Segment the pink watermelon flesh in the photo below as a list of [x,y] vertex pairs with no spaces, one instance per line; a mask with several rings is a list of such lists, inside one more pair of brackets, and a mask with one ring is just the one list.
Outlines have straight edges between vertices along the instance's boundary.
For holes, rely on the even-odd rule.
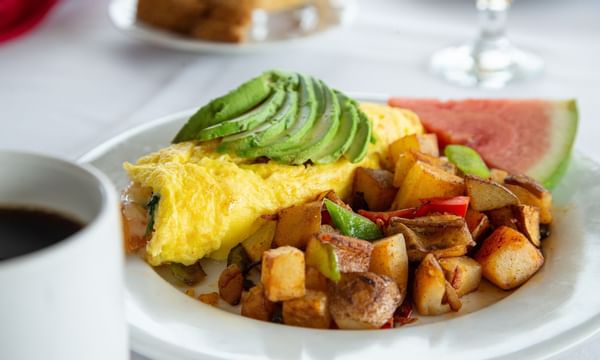
[[506,170],[512,173],[524,173],[535,177],[549,186],[554,185],[566,167],[577,127],[577,113],[574,101],[514,100],[468,100],[442,101],[430,99],[391,98],[388,103],[392,106],[409,109],[418,114],[426,130],[437,134],[441,147],[450,144],[464,144],[477,150],[489,166]]

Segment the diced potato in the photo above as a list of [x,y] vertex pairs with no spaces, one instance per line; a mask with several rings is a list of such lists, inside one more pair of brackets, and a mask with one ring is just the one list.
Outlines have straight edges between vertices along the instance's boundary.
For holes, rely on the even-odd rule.
[[370,272],[344,274],[342,278],[337,284],[333,283],[328,294],[330,305],[330,312],[338,327],[342,329],[373,329],[382,327],[392,316],[394,312],[400,304],[400,292],[395,282],[390,278],[384,275],[380,275]]
[[231,305],[235,305],[239,304],[243,289],[243,284],[244,278],[239,265],[233,264],[227,267],[221,274],[218,281],[219,294],[221,298]]
[[418,152],[436,157],[439,157],[439,148],[436,134],[411,134],[403,137],[393,142],[389,147],[389,153],[393,164],[396,164],[399,155],[412,150]]
[[540,221],[541,224],[550,224],[552,221],[552,215],[551,211],[552,205],[552,194],[547,191],[545,192],[539,197],[535,195],[531,192],[525,188],[517,185],[507,184],[506,187],[516,195],[521,203],[527,205],[536,207],[539,209]]
[[394,176],[390,171],[379,169],[373,169],[358,167],[354,176],[353,191],[353,196],[356,196],[361,193],[370,211],[381,211],[388,210],[396,194],[397,190],[393,185],[393,180]]
[[452,257],[465,255],[471,247],[475,245],[464,219],[458,216],[446,214],[447,215],[430,215],[413,219],[393,218],[386,229],[386,234],[388,235],[400,233],[404,235],[408,257],[410,261],[421,261],[427,254],[431,253],[438,257]]
[[[424,258],[416,270],[413,286],[413,300],[418,312],[422,315],[437,315],[449,312],[452,308],[447,302],[447,282],[445,278],[443,270],[433,254],[427,254]],[[453,298],[453,308],[458,307],[455,298]],[[456,294],[449,294],[451,296]]]
[[300,298],[284,301],[282,309],[283,320],[284,324],[303,327],[327,329],[331,326],[331,318],[328,305],[328,301],[326,293],[319,291],[307,290],[305,296]]
[[319,234],[318,240],[324,243],[328,243],[332,245],[338,261],[338,268],[340,272],[363,272],[368,271],[370,263],[371,254],[373,249],[373,244],[367,241],[354,238],[337,234],[327,233],[329,234]]
[[483,213],[469,208],[465,217],[465,219],[468,228],[471,233],[473,240],[477,241],[488,229],[490,225],[488,217]]
[[401,294],[401,302],[405,298],[407,290],[409,265],[404,237],[401,233],[382,239],[373,243],[373,249],[371,255],[369,271],[382,275],[388,276],[394,280],[398,286]]
[[465,177],[465,185],[467,194],[471,199],[471,207],[478,211],[486,211],[500,208],[511,205],[517,205],[519,201],[516,195],[511,192],[510,190],[496,182],[467,174]]
[[266,296],[272,302],[288,300],[304,296],[305,292],[305,262],[304,253],[295,247],[288,246],[284,246],[275,249],[271,249],[263,253],[262,262],[261,281],[263,285]]
[[305,281],[305,285],[307,290],[311,290],[327,292],[329,281],[328,283],[328,279],[315,268],[311,266],[307,266],[306,269]]
[[533,245],[525,236],[516,230],[506,227],[500,227],[493,232],[483,243],[481,247],[474,256],[475,260],[479,262],[482,267],[482,272],[484,277],[491,282],[502,289],[507,290],[520,286],[530,278],[540,269],[544,262],[544,258],[540,250]]
[[292,246],[303,250],[312,236],[319,232],[321,224],[321,215],[322,201],[314,201],[301,205],[293,206],[280,211],[274,238],[274,242],[277,247],[284,246]]
[[263,285],[259,284],[249,290],[249,292],[243,294],[241,302],[241,315],[244,316],[259,320],[269,321],[274,309],[274,304],[266,298]]
[[503,226],[506,226],[517,230],[517,221],[513,211],[513,206],[506,206],[504,207],[488,211],[487,214],[490,222],[493,227],[496,228]]
[[490,171],[490,179],[500,184],[504,184],[504,180],[508,175],[509,177],[509,173],[505,171],[500,169],[492,168]]
[[478,289],[482,275],[481,265],[476,261],[466,256],[460,256],[462,257],[443,258],[438,260],[441,267],[447,280],[456,291],[457,295],[460,297]]
[[541,243],[540,226],[540,218],[539,209],[536,207],[525,205],[521,205],[513,207],[513,212],[517,222],[517,226],[518,230],[526,236],[536,247],[540,247]]
[[410,168],[418,161],[426,163],[442,170],[452,175],[456,175],[456,166],[448,161],[446,157],[436,157],[418,152],[410,151],[409,152],[401,153],[398,157],[395,168],[393,185],[396,187],[400,187]]
[[277,222],[272,220],[266,220],[264,224],[253,234],[241,243],[251,261],[254,262],[260,261],[263,252],[271,248],[277,224]]
[[463,195],[465,190],[463,179],[457,176],[448,173],[440,169],[420,161],[417,161],[411,168],[405,178],[400,188],[392,205],[392,209],[403,209],[420,205],[420,199],[436,197],[450,197]]

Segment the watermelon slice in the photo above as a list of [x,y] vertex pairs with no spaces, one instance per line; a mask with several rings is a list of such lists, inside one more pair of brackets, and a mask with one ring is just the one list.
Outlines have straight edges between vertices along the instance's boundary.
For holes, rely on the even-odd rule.
[[409,109],[418,114],[426,130],[437,134],[442,147],[448,144],[463,144],[476,149],[490,166],[514,173],[524,173],[541,181],[546,187],[551,188],[559,181],[567,166],[576,134],[578,119],[577,107],[575,100],[555,101],[533,100],[509,100],[477,99],[445,101],[428,99],[390,98],[388,105]]

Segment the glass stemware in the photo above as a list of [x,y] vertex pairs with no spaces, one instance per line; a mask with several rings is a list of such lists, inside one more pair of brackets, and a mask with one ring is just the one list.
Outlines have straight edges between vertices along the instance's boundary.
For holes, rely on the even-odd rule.
[[543,62],[538,56],[519,49],[513,45],[506,35],[506,20],[512,0],[477,0],[476,4],[479,14],[480,32],[478,38],[473,42],[458,46],[442,49],[433,55],[430,65],[433,72],[439,76],[452,83],[463,86],[477,86],[489,88],[495,88],[504,87],[507,83],[533,77],[540,74],[543,69]]

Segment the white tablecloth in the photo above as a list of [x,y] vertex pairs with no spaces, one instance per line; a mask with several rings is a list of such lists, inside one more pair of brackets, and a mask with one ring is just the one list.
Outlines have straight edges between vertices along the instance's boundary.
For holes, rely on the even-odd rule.
[[[507,97],[578,98],[581,120],[576,148],[600,162],[600,121],[596,119],[600,113],[600,0],[520,0],[515,3],[510,16],[510,33],[514,41],[540,54],[547,63],[546,74],[539,80],[515,85],[496,91],[456,88],[430,77],[425,65],[429,55],[438,48],[470,38],[475,34],[475,12],[472,0],[362,0],[358,17],[353,25],[278,52],[238,56],[180,53],[158,48],[129,39],[115,30],[107,19],[107,0],[64,0],[41,27],[26,37],[0,47],[0,148],[31,150],[73,159],[100,142],[134,125],[183,109],[195,107],[237,85],[241,81],[270,68],[292,69],[313,74],[342,90],[412,96],[449,97]],[[600,359],[600,335],[559,355],[558,359]]]

